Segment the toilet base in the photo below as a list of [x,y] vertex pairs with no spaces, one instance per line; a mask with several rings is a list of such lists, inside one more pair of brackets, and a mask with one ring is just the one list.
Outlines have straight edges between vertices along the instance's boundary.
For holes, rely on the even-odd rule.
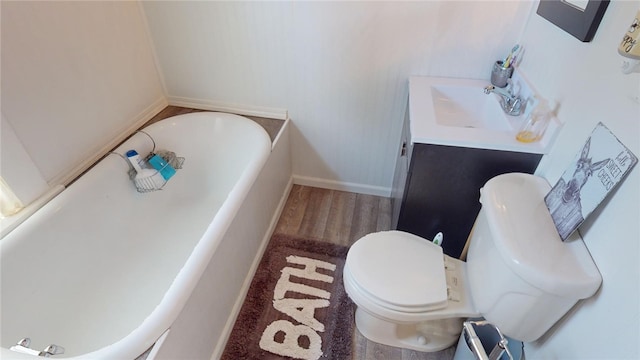
[[406,324],[394,323],[378,318],[357,306],[355,317],[356,327],[364,337],[374,342],[390,346],[414,350],[424,352],[434,352],[446,349],[456,343],[462,331],[463,318],[453,318],[427,321],[413,324]]

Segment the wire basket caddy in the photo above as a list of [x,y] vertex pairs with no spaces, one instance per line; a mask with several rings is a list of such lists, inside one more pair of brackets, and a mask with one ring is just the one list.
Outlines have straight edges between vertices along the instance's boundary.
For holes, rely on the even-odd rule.
[[144,173],[142,177],[132,166],[128,172],[129,177],[134,184],[137,191],[143,193],[161,190],[168,181],[160,174],[169,166],[176,170],[182,169],[185,158],[183,157],[178,157],[175,152],[166,150],[160,150],[156,152],[152,150],[152,152],[145,159],[145,163],[148,163],[149,159],[155,155],[159,156],[166,162],[164,166],[158,169],[152,168],[143,168]]
[[[156,151],[156,143],[152,136],[140,129],[135,133],[141,133],[147,136],[151,141],[153,145],[152,149],[148,156],[142,160],[139,159],[137,151],[133,150],[127,151],[127,156],[111,150],[110,154],[119,155],[129,166],[128,175],[138,192],[145,193],[160,190],[165,186],[169,178],[175,174],[176,170],[183,168],[185,158],[177,156],[175,152],[167,150],[160,150]],[[129,152],[133,152],[132,158],[129,158]]]

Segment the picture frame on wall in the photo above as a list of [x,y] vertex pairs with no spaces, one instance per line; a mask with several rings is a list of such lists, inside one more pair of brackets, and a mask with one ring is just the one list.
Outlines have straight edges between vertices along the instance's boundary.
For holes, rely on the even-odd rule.
[[600,121],[568,168],[544,199],[560,237],[564,242],[576,230],[628,174],[638,161],[637,157]]
[[610,0],[541,0],[538,6],[536,13],[578,39],[583,42],[590,42],[594,37],[608,5]]

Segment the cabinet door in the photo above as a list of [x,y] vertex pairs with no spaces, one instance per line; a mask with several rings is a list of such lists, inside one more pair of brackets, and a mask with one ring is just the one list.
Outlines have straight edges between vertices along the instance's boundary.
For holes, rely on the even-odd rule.
[[479,201],[480,189],[490,178],[504,173],[515,172],[534,173],[542,155],[502,151],[424,144],[414,144],[408,178],[398,221],[397,229],[412,233],[430,240],[439,231],[444,233],[443,252],[453,257],[460,257],[465,244],[481,205]]

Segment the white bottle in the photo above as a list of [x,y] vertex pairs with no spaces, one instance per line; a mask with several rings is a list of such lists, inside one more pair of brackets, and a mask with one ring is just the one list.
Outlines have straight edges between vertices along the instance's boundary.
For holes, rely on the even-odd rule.
[[130,150],[126,152],[126,155],[129,161],[136,171],[139,174],[142,170],[142,163],[143,163],[139,156],[139,155],[136,150]]

